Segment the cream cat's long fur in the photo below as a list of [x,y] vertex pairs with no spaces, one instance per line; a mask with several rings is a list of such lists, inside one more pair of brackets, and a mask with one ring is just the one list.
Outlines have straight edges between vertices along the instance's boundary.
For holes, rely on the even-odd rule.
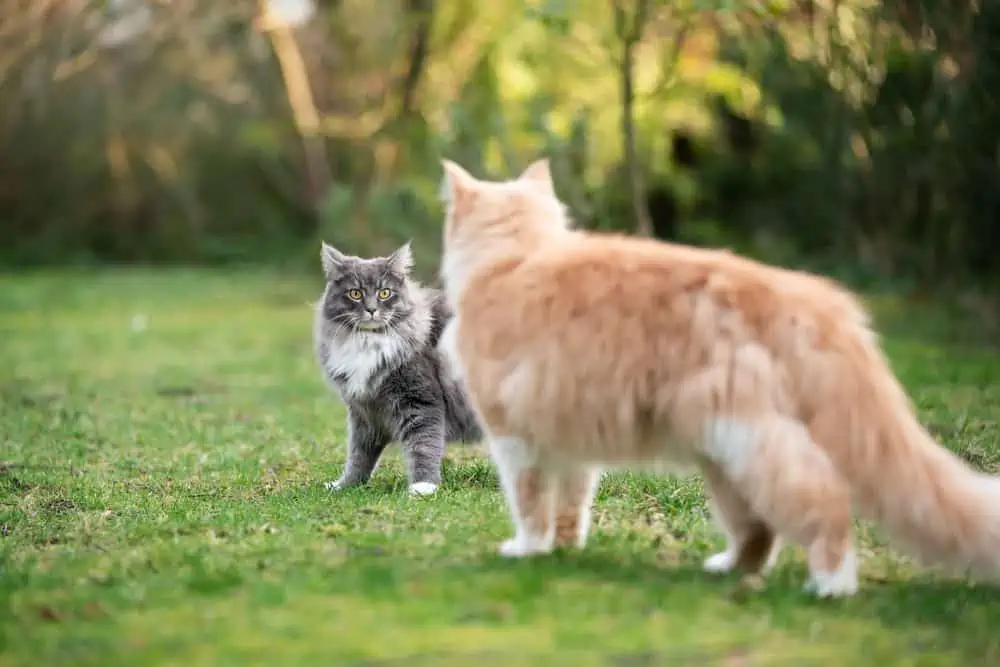
[[517,533],[500,548],[509,557],[547,552],[557,545],[583,545],[599,469],[667,461],[697,468],[702,473],[729,543],[725,551],[706,560],[705,569],[720,571],[740,567],[766,571],[785,537],[807,548],[811,589],[820,595],[851,595],[857,590],[856,560],[851,537],[852,506],[882,525],[900,544],[926,560],[993,575],[1000,573],[1000,481],[976,472],[933,440],[916,419],[909,400],[883,356],[864,309],[848,291],[821,277],[764,265],[726,252],[692,248],[650,240],[572,230],[553,190],[546,160],[534,164],[515,182],[481,182],[453,162],[445,161],[447,212],[442,276],[456,317],[443,339],[486,427]]

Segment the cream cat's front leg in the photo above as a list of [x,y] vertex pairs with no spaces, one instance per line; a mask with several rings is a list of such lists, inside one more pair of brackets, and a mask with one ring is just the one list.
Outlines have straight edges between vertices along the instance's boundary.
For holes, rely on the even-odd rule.
[[490,437],[491,453],[496,464],[501,484],[515,527],[515,536],[503,542],[500,547],[500,554],[506,557],[522,557],[551,552],[554,546],[555,530],[554,514],[555,480],[552,473],[539,465],[533,449],[520,439],[511,437]]
[[557,476],[557,481],[554,518],[555,528],[554,542],[556,547],[567,547],[584,548],[591,523],[591,507],[600,479],[600,471],[592,468],[582,467],[575,469],[561,470]]

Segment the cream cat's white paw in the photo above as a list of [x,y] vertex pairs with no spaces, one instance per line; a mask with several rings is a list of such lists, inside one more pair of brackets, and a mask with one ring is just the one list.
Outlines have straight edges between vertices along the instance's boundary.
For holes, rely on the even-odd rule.
[[813,594],[820,598],[833,597],[847,597],[855,595],[858,591],[859,585],[857,579],[852,580],[844,578],[839,578],[833,575],[822,574],[812,578],[807,583],[805,587],[806,592]]
[[858,593],[859,585],[857,571],[857,559],[854,550],[847,552],[838,569],[832,572],[813,573],[805,587],[807,592],[811,593],[821,598],[830,597],[847,597]]
[[409,486],[409,491],[412,495],[421,496],[426,496],[433,495],[438,488],[438,485],[430,482],[417,482]]
[[725,551],[715,554],[707,558],[703,563],[703,570],[712,573],[726,573],[732,571],[736,564],[736,554],[729,551]]
[[517,536],[503,542],[498,549],[501,556],[509,558],[521,558],[550,552],[553,548],[545,540],[524,536]]

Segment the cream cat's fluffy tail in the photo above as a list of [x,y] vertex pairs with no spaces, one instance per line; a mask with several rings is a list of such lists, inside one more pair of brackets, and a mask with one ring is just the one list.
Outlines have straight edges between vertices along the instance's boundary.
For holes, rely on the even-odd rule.
[[880,352],[872,345],[867,345],[842,368],[837,390],[828,393],[828,402],[815,422],[817,440],[828,443],[828,451],[852,486],[861,512],[880,526],[903,547],[926,563],[967,570],[991,578],[1000,577],[1000,479],[976,472],[961,459],[937,443],[918,421],[908,398]]

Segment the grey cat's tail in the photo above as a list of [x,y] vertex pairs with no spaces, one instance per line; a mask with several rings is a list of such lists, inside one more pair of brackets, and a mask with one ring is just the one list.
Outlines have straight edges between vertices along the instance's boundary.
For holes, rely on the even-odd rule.
[[445,327],[452,317],[453,313],[446,299],[445,295],[442,291],[430,288],[424,288],[424,292],[427,297],[427,303],[430,313],[430,328],[428,336],[428,345],[432,347],[437,347]]

